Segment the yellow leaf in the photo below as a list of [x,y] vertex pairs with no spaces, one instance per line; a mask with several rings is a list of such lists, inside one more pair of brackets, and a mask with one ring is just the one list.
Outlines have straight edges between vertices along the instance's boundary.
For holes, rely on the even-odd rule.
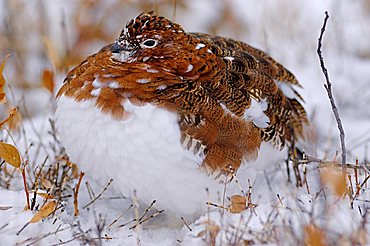
[[38,222],[43,219],[48,217],[54,210],[56,206],[56,201],[51,201],[46,204],[34,215],[30,221],[30,223],[34,223]]
[[52,94],[54,93],[55,82],[54,81],[54,73],[51,71],[46,69],[43,71],[42,78],[42,86],[45,88]]
[[321,230],[313,224],[312,223],[310,224],[305,226],[304,230],[305,234],[305,245],[310,246],[323,246],[327,245],[326,242],[325,236],[325,232]]
[[16,114],[17,110],[18,109],[14,108],[9,111],[9,116],[4,120],[0,122],[0,128],[2,128],[4,124],[11,120],[14,116]]
[[6,61],[10,55],[9,53],[3,60],[0,65],[0,104],[3,104],[7,102],[6,99],[6,95],[4,91],[5,87],[5,80],[3,76],[3,71]]
[[13,145],[2,142],[0,142],[0,157],[2,158],[8,163],[16,168],[19,168],[21,164],[21,160],[20,155],[16,147],[13,146]]

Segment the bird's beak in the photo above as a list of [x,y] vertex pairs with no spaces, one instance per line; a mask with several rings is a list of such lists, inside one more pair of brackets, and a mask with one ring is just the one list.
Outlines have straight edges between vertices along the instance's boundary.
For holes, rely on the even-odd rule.
[[122,49],[123,51],[123,47],[116,42],[110,47],[111,52],[114,53],[120,53],[121,51]]
[[121,44],[120,42],[115,42],[115,43],[111,45],[110,49],[112,53],[112,55],[115,59],[120,61],[121,62],[129,62],[131,57],[132,56],[134,52],[134,48],[130,45],[126,43]]

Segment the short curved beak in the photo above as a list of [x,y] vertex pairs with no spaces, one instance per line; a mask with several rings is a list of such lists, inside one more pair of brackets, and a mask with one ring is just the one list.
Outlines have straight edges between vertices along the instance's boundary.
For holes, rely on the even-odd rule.
[[122,48],[116,41],[110,48],[111,52],[114,53],[121,53],[119,52],[123,49]]

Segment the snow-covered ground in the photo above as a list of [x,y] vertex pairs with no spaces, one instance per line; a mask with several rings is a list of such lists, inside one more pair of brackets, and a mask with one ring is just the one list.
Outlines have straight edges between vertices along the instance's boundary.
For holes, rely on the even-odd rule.
[[[330,244],[368,244],[370,229],[367,220],[370,196],[368,184],[362,186],[352,205],[349,196],[341,198],[330,189],[323,186],[325,170],[316,163],[307,164],[307,183],[297,188],[292,168],[290,172],[292,182],[288,182],[285,162],[273,166],[253,167],[257,173],[252,188],[251,202],[258,206],[237,214],[231,214],[213,206],[209,206],[209,212],[187,227],[169,229],[161,224],[161,214],[133,230],[129,229],[135,222],[122,226],[133,219],[137,210],[146,210],[145,205],[136,210],[136,204],[120,217],[133,201],[118,195],[108,187],[101,197],[87,207],[82,208],[91,201],[84,181],[89,181],[95,194],[99,194],[104,188],[95,184],[89,177],[84,177],[79,194],[80,215],[74,218],[73,197],[64,199],[60,209],[52,216],[37,223],[31,223],[21,230],[34,215],[36,211],[25,211],[25,196],[20,175],[16,172],[8,187],[0,181],[0,245],[54,245],[63,244],[78,245],[82,243],[114,245],[135,245],[139,242],[143,245],[206,245],[214,242],[218,245],[240,244],[245,243],[291,245],[306,243],[319,245],[322,236]],[[333,91],[346,134],[348,163],[355,163],[356,156],[362,162],[366,159],[370,140],[370,44],[370,5],[369,1],[333,0],[329,1],[257,0],[232,0],[228,1],[200,0],[179,1],[176,14],[176,21],[189,31],[200,32],[214,31],[218,34],[239,39],[266,51],[295,74],[303,86],[302,94],[306,101],[305,107],[311,120],[311,128],[307,134],[307,141],[301,144],[310,156],[333,161],[336,151],[340,152],[339,135],[324,86],[325,80],[320,68],[316,51],[318,38],[326,9],[330,16],[323,42],[323,53],[333,87]],[[44,89],[23,90],[14,86],[14,97],[10,98],[13,105],[19,105],[21,113],[31,115],[22,121],[23,131],[14,132],[14,139],[22,154],[27,153],[31,170],[42,163],[48,155],[47,166],[53,164],[61,149],[53,138],[51,126],[48,119],[52,119],[55,108],[53,97]],[[46,19],[50,20],[45,31],[61,56],[65,52],[61,24],[65,15],[69,46],[76,44],[79,38],[71,19],[78,5],[76,1],[42,1],[47,14]],[[50,61],[40,54],[30,52],[32,58],[28,55],[16,56],[4,70],[8,84],[16,83],[17,63],[21,63],[30,81],[36,78],[44,68],[52,66]],[[141,10],[128,0],[127,5],[120,15],[117,10],[104,17],[105,28],[114,41],[114,36],[127,20],[138,14]],[[81,17],[82,21],[101,17],[105,11],[112,11],[108,6],[117,2],[112,0],[97,5],[96,9]],[[28,17],[33,20],[38,18],[34,11],[40,6],[34,1],[25,1],[17,20]],[[91,44],[81,46],[82,57],[95,52],[107,41],[95,40]],[[33,35],[26,34],[23,41],[29,36],[28,46],[31,51],[44,48]],[[9,4],[22,1],[0,1],[0,19],[10,21],[5,12]],[[159,5],[160,14],[172,17],[172,4]],[[27,30],[26,24],[12,22],[14,30]],[[57,88],[61,83],[65,72],[57,71]],[[363,170],[359,175],[359,185],[370,173]],[[76,179],[68,183],[69,195],[77,183]],[[244,191],[248,192],[247,180],[239,180]],[[353,189],[356,193],[355,176],[350,170]],[[44,199],[38,195],[36,205],[42,206]],[[5,131],[0,138],[12,142]],[[1,168],[0,179],[9,179]],[[10,50],[1,49],[1,59]],[[1,25],[0,30],[5,33],[6,25]],[[155,214],[155,206],[147,215]],[[299,171],[303,178],[303,164]],[[36,174],[31,171],[30,179]],[[13,171],[9,165],[6,170]],[[18,61],[23,56],[25,61]],[[212,201],[219,204],[223,201]],[[98,25],[98,21],[90,26]]]

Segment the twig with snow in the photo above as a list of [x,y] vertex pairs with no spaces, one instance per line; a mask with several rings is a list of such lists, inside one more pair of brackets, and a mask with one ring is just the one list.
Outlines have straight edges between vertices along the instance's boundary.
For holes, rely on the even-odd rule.
[[331,88],[331,84],[327,68],[325,66],[324,60],[322,54],[322,40],[323,36],[329,16],[327,11],[326,11],[323,25],[321,29],[320,35],[318,39],[318,42],[317,53],[319,57],[321,69],[325,77],[326,83],[324,86],[327,92],[331,105],[338,127],[340,134],[340,138],[342,150],[342,164],[343,170],[345,173],[346,167],[346,153],[345,140],[345,135],[341,120],[339,116],[338,110],[335,103]]

